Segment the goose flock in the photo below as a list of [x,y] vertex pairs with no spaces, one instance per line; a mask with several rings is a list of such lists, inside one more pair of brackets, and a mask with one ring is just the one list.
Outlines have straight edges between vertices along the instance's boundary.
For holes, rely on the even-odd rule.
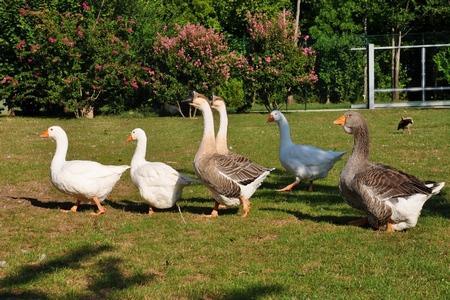
[[[211,101],[204,95],[194,92],[189,104],[202,112],[203,122],[203,134],[193,161],[193,167],[199,181],[179,172],[164,162],[152,162],[146,160],[147,138],[145,131],[140,128],[133,129],[126,140],[137,144],[130,165],[113,166],[85,160],[66,160],[69,142],[65,132],[60,126],[52,126],[39,135],[43,138],[50,138],[56,141],[56,149],[50,167],[51,182],[58,190],[75,198],[75,204],[69,211],[76,212],[81,202],[90,202],[95,204],[97,208],[96,216],[106,212],[102,204],[126,170],[130,169],[131,180],[139,191],[141,197],[149,206],[148,214],[152,215],[155,209],[166,209],[176,206],[181,197],[183,188],[191,184],[200,182],[210,191],[214,205],[209,217],[213,218],[218,216],[220,207],[242,207],[242,217],[247,217],[251,209],[251,197],[274,169],[262,166],[243,155],[230,151],[227,143],[228,119],[225,101],[221,97],[213,96]],[[361,211],[365,217],[349,222],[354,225],[369,225],[373,228],[388,231],[401,231],[416,226],[422,207],[430,197],[439,193],[446,183],[424,182],[413,176],[389,166],[369,162],[369,135],[367,123],[359,112],[350,111],[334,121],[334,124],[342,126],[345,132],[353,136],[354,140],[353,150],[341,173],[339,181],[339,190],[341,195],[350,206]],[[337,161],[341,159],[345,152],[322,149],[311,145],[295,144],[292,140],[288,121],[281,111],[275,110],[269,114],[267,121],[277,123],[280,135],[279,150],[279,159],[281,164],[287,171],[295,176],[296,181],[277,191],[290,193],[302,180],[309,183],[309,191],[313,191],[313,181],[326,177]],[[215,136],[213,108],[219,115],[219,128]]]

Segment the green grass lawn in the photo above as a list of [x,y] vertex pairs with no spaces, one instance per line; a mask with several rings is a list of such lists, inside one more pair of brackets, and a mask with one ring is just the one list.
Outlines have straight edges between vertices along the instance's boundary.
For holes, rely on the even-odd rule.
[[[278,129],[276,125],[266,123],[266,114],[230,115],[229,143],[236,152],[244,154],[263,165],[278,168],[252,197],[252,210],[248,218],[242,219],[237,209],[221,210],[219,218],[212,220],[203,216],[210,213],[213,203],[206,188],[201,185],[186,187],[180,205],[186,224],[177,210],[159,211],[152,217],[146,215],[147,205],[141,202],[137,189],[132,185],[128,172],[123,176],[105,204],[106,214],[98,217],[92,216],[93,205],[83,205],[77,214],[61,212],[74,204],[71,198],[56,191],[49,180],[49,165],[55,149],[55,142],[39,138],[38,134],[51,125],[61,125],[69,136],[68,159],[87,159],[109,164],[129,164],[135,145],[124,141],[132,128],[142,127],[149,137],[147,159],[169,163],[175,168],[193,176],[192,162],[202,135],[202,119],[162,118],[125,118],[99,117],[93,120],[0,117],[0,260],[7,263],[0,268],[0,298],[43,299],[276,299],[284,298],[339,299],[450,299],[450,110],[411,110],[362,111],[368,121],[371,135],[371,160],[394,166],[425,180],[446,181],[447,185],[440,194],[430,199],[425,205],[416,228],[391,234],[345,225],[348,221],[360,216],[359,212],[349,207],[339,195],[337,185],[340,172],[352,148],[353,138],[333,123],[341,112],[290,113],[286,115],[290,123],[294,141],[348,152],[336,165],[327,178],[316,181],[316,192],[307,192],[303,183],[296,191],[287,194],[274,191],[293,181],[293,177],[285,173],[278,160]],[[395,130],[401,115],[413,116],[415,122],[411,136]]]

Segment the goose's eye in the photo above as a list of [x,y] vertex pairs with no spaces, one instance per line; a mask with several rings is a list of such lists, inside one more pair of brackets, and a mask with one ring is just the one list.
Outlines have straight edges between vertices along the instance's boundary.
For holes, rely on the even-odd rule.
[[50,131],[53,131],[53,128],[51,128]]

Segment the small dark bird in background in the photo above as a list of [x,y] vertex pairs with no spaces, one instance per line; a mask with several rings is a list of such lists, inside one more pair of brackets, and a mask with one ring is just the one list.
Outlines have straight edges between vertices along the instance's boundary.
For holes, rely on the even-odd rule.
[[402,129],[404,133],[405,129],[407,130],[409,134],[411,134],[410,127],[413,123],[413,119],[410,117],[403,117],[402,115],[400,122],[399,122],[397,130],[398,130]]

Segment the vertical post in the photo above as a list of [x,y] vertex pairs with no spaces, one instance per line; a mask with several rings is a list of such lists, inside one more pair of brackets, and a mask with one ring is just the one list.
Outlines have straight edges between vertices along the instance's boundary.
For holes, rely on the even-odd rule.
[[421,51],[422,49],[421,54],[421,79],[422,97],[422,102],[425,102],[425,96],[426,92],[425,90],[426,80],[425,76],[426,68],[425,70],[426,52],[425,53],[426,49],[427,48],[423,47],[422,46]]
[[374,89],[375,89],[374,67],[374,44],[368,44],[367,47],[367,72],[368,82],[367,97],[367,101],[368,109],[374,109],[374,99],[375,93]]

